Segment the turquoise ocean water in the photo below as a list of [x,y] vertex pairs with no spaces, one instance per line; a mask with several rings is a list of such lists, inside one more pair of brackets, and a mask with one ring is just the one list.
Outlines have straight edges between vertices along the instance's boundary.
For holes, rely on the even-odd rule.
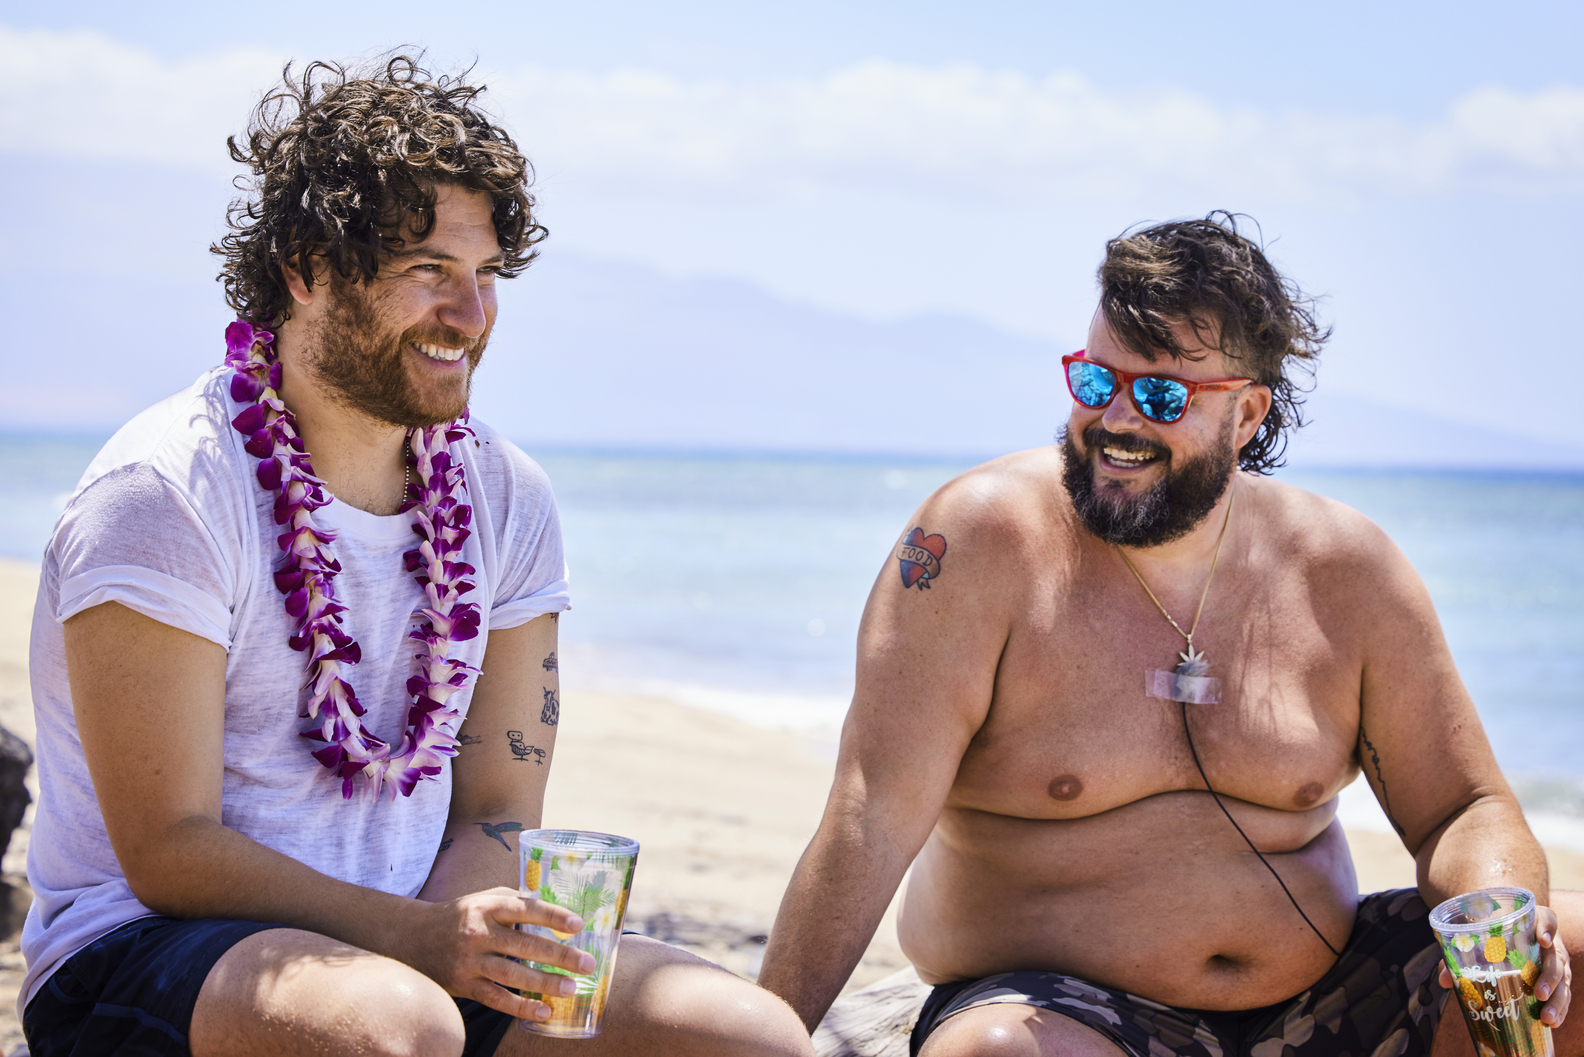
[[[971,463],[865,458],[661,455],[530,450],[551,475],[563,513],[575,607],[562,623],[564,667],[570,685],[656,692],[767,726],[824,727],[838,724],[850,692],[856,630],[864,598],[913,509],[929,492]],[[1289,471],[1284,479],[1342,501],[1373,517],[1410,556],[1434,597],[1451,646],[1500,759],[1530,811],[1584,821],[1584,787],[1578,762],[1584,746],[1584,476],[1400,471]],[[60,506],[103,438],[0,437],[0,474],[12,485],[12,498],[0,511],[0,555],[37,562]]]

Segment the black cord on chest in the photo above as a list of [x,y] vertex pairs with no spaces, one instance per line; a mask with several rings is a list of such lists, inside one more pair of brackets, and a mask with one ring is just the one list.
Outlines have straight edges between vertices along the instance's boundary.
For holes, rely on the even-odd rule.
[[1303,910],[1280,876],[1232,817],[1209,782],[1193,742],[1187,716],[1187,702],[1181,702],[1183,726],[1193,760],[1205,784],[1206,790],[1211,794],[1217,805],[1262,863],[1276,880],[1291,903],[1309,927],[1333,955],[1340,957],[1342,953],[1334,947]]

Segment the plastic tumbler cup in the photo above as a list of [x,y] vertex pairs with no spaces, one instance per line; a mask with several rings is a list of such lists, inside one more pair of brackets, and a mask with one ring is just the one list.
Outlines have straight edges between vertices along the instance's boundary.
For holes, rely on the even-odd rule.
[[618,945],[639,848],[637,841],[604,833],[574,830],[540,829],[519,834],[520,891],[575,912],[585,924],[582,932],[567,935],[542,926],[520,925],[521,929],[586,951],[596,959],[593,971],[586,975],[570,973],[558,967],[530,962],[531,968],[575,979],[578,991],[571,996],[524,993],[549,1005],[553,1012],[547,1021],[518,1020],[521,1029],[543,1035],[566,1038],[586,1038],[598,1035],[616,961]]
[[1479,1057],[1554,1057],[1551,1030],[1539,1021],[1542,1005],[1533,991],[1540,972],[1541,951],[1537,939],[1536,904],[1532,891],[1513,887],[1494,887],[1457,896],[1438,905],[1430,914],[1431,927],[1437,932]]

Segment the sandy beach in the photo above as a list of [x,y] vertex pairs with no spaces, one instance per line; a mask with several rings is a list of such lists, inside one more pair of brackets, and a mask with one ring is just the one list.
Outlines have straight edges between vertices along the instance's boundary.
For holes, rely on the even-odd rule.
[[[565,695],[544,824],[595,829],[636,837],[643,846],[629,911],[629,926],[694,951],[744,975],[755,975],[784,885],[819,818],[834,764],[828,744],[798,734],[766,730],[660,699],[577,692],[574,676]],[[34,728],[27,682],[27,642],[37,579],[36,566],[0,559],[0,723],[31,743]],[[1349,838],[1363,891],[1413,884],[1413,862],[1392,834],[1350,829]],[[9,1053],[22,1038],[12,1010],[23,967],[14,936],[0,946],[0,1053]],[[893,907],[848,986],[859,988],[906,965],[895,940]],[[1549,848],[1554,887],[1584,888],[1584,855]],[[6,882],[25,886],[26,820],[0,864]]]

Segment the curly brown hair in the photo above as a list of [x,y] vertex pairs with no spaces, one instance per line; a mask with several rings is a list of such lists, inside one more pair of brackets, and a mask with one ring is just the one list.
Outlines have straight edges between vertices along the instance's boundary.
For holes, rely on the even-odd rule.
[[1302,370],[1311,380],[1316,359],[1332,331],[1316,322],[1315,301],[1273,268],[1260,245],[1238,232],[1239,215],[1215,210],[1203,219],[1165,223],[1129,232],[1109,241],[1098,274],[1101,290],[1100,307],[1108,324],[1125,347],[1153,362],[1162,352],[1176,359],[1202,360],[1204,353],[1190,353],[1173,335],[1172,324],[1188,322],[1198,342],[1246,365],[1255,381],[1270,388],[1273,405],[1251,439],[1238,452],[1239,467],[1262,475],[1283,464],[1289,431],[1304,424],[1300,414],[1307,389],[1292,374]]
[[388,55],[367,68],[353,69],[335,63],[312,62],[294,79],[290,63],[283,70],[281,86],[266,95],[252,113],[244,143],[228,137],[230,156],[252,170],[246,196],[233,202],[226,217],[232,230],[210,249],[226,260],[220,276],[228,303],[240,317],[256,325],[275,328],[287,317],[292,302],[281,264],[293,261],[305,275],[316,275],[315,258],[327,262],[339,279],[372,282],[384,254],[400,249],[406,235],[422,241],[433,229],[438,186],[452,185],[489,194],[493,204],[493,222],[504,258],[498,274],[509,278],[521,273],[537,254],[536,245],[549,235],[533,216],[535,201],[528,191],[534,171],[511,137],[475,105],[484,88],[467,85],[464,74],[435,76],[422,67],[422,53]]

